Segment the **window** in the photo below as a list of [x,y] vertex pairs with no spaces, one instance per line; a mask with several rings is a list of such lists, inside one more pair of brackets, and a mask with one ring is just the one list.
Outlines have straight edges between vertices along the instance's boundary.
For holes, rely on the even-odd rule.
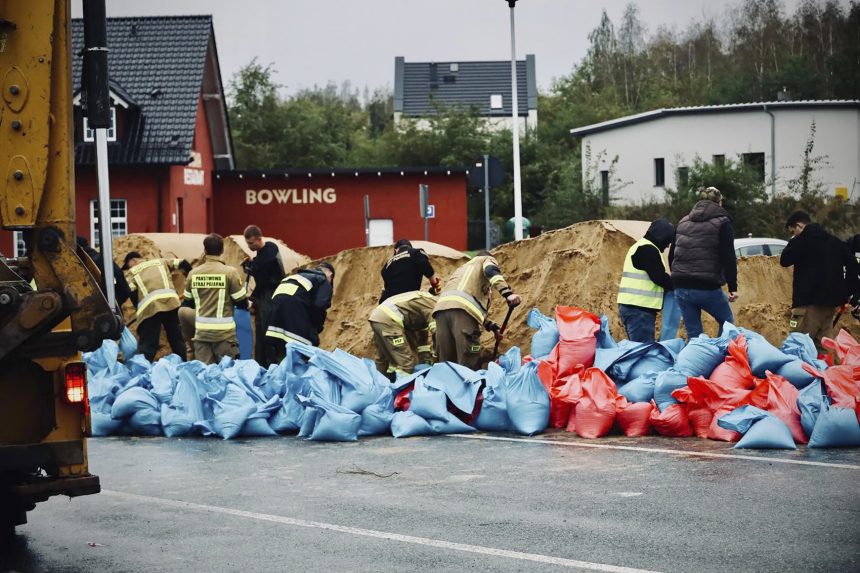
[[765,157],[764,153],[744,153],[742,157],[743,164],[752,170],[756,174],[759,181],[764,182],[765,180]]
[[498,94],[494,94],[490,96],[490,105],[491,109],[502,109],[503,105],[503,100],[502,95]]
[[736,252],[738,256],[742,257],[751,256],[764,255],[764,246],[759,244],[760,245],[751,245],[739,248]]
[[664,158],[654,158],[654,166],[655,180],[654,187],[664,187],[665,183],[665,173]]
[[[110,117],[111,125],[107,131],[107,141],[114,142],[116,141],[116,111],[115,107],[110,107]],[[83,137],[85,142],[95,142],[95,131],[88,126],[88,120],[86,116],[83,117]]]
[[459,71],[459,67],[458,63],[451,63],[449,67],[449,71],[453,73],[455,73]]
[[22,257],[26,256],[26,245],[24,239],[24,235],[23,231],[13,231],[13,257],[15,258]]
[[609,201],[609,170],[604,170],[600,172],[601,178],[601,190],[602,200],[604,205],[608,205]]
[[678,168],[677,177],[677,183],[679,187],[688,187],[689,183],[689,167],[683,166]]
[[[128,235],[127,212],[127,202],[123,199],[111,199],[111,205],[110,209],[111,217],[111,229],[113,237]],[[91,243],[97,250],[100,246],[99,235],[98,202],[93,199],[90,203],[91,239]]]
[[712,155],[712,161],[714,165],[721,166],[725,165],[725,155],[723,154]]
[[780,256],[785,247],[784,245],[776,244],[768,244],[764,246],[770,256]]

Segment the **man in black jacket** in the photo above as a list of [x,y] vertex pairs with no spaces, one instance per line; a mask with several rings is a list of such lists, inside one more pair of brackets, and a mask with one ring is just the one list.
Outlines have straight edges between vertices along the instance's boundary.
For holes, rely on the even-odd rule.
[[334,268],[330,263],[324,262],[315,268],[302,270],[283,279],[275,291],[272,299],[270,319],[266,334],[267,349],[266,356],[268,361],[264,366],[279,362],[284,358],[286,345],[291,342],[299,342],[315,346],[319,345],[319,334],[323,330],[328,308],[331,306],[335,273]]
[[809,333],[820,350],[821,338],[831,336],[834,318],[840,306],[859,293],[857,261],[845,243],[825,231],[820,225],[811,222],[810,216],[802,211],[796,211],[787,219],[786,226],[793,237],[780,255],[780,264],[784,267],[794,266],[793,279],[792,310],[790,325],[792,331]]
[[636,342],[654,342],[655,338],[657,312],[662,309],[664,292],[673,290],[672,279],[667,272],[661,253],[668,247],[674,238],[675,232],[674,226],[667,219],[661,218],[651,224],[644,237],[632,245],[626,254],[617,300],[620,318],[630,340]]
[[[123,303],[131,298],[131,291],[123,272],[117,264],[113,261],[114,273],[114,287],[117,306],[121,309]],[[102,277],[104,277],[104,259],[101,253],[92,248],[86,238],[82,236],[77,236],[76,240],[77,244],[93,261],[102,273]]]
[[[708,187],[699,193],[699,200],[688,215],[681,219],[677,227],[675,240],[670,249],[669,258],[675,295],[689,339],[699,336],[703,331],[701,312],[706,310],[719,324],[718,335],[722,333],[723,323],[735,321],[729,304],[738,298],[736,257],[734,247],[734,234],[730,215],[722,206],[723,199],[720,191],[714,187]],[[728,285],[728,295],[721,289],[724,284]]]
[[436,275],[428,256],[422,249],[415,249],[409,240],[401,239],[396,242],[394,254],[385,264],[381,272],[384,283],[384,288],[380,299],[380,303],[392,296],[421,289],[422,277],[427,277],[435,295],[441,280]]
[[285,277],[285,271],[279,249],[276,243],[264,240],[261,229],[255,225],[249,225],[244,231],[244,237],[248,248],[256,253],[254,258],[246,258],[242,264],[247,276],[253,277],[255,285],[250,297],[251,301],[251,310],[254,315],[254,358],[261,364],[269,364],[266,355],[267,348],[266,335],[271,308],[272,297],[281,280]]

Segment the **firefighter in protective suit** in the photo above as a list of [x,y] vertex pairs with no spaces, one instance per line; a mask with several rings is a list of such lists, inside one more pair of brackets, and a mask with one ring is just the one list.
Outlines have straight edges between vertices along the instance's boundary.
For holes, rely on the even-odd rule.
[[497,261],[486,251],[480,251],[477,256],[457,269],[446,284],[433,312],[437,325],[435,347],[438,361],[452,361],[477,371],[481,365],[481,327],[491,330],[496,327],[488,318],[488,311],[490,303],[490,287],[494,288],[513,308],[521,303],[521,297],[514,293],[502,274]]
[[235,322],[233,316],[234,307],[248,308],[247,294],[242,281],[236,269],[225,264],[220,258],[223,253],[224,241],[220,235],[210,234],[203,240],[205,255],[205,261],[190,272],[186,281],[183,306],[196,309],[193,343],[195,359],[207,364],[218,363],[223,356],[237,357],[239,353]]
[[436,325],[432,315],[437,299],[432,293],[416,290],[389,297],[372,311],[369,319],[378,355],[376,365],[380,372],[389,376],[403,375],[412,373],[419,360],[427,364],[433,364],[432,348],[430,344]]
[[177,269],[187,272],[191,270],[190,264],[182,259],[157,259],[145,260],[139,252],[131,251],[125,256],[123,269],[128,271],[132,302],[136,305],[137,332],[139,340],[138,350],[150,361],[154,359],[159,347],[160,331],[164,328],[171,351],[185,359],[185,344],[181,333],[178,316],[180,301],[171,277],[171,271]]

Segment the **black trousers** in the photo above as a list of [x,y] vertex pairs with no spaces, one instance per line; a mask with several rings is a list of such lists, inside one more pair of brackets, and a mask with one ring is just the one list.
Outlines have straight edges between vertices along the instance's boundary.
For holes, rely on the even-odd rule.
[[181,331],[178,315],[178,309],[160,312],[140,322],[137,330],[139,342],[138,349],[151,363],[158,351],[161,328],[164,328],[171,351],[181,357],[183,361],[187,359],[185,343]]
[[268,350],[266,339],[266,333],[270,320],[272,296],[273,292],[263,292],[258,295],[256,293],[252,299],[254,307],[254,358],[259,364],[264,365],[270,364],[272,360],[267,356]]

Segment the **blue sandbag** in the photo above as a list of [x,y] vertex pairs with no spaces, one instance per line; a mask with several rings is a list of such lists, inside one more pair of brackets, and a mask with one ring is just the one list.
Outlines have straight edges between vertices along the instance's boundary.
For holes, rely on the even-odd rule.
[[152,385],[152,393],[161,404],[165,404],[170,403],[178,377],[176,366],[167,360],[161,359],[154,364],[150,372],[150,381]]
[[143,409],[149,409],[159,412],[159,407],[158,402],[151,392],[138,386],[134,386],[118,394],[111,409],[111,416],[116,419],[128,418],[137,411]]
[[251,359],[253,356],[253,334],[252,323],[249,311],[244,309],[234,309],[234,319],[236,326],[236,332],[239,349],[239,355],[240,359]]
[[[317,417],[320,415],[319,410],[309,405],[305,407],[304,412],[297,436],[300,437],[309,437],[311,434],[315,425]],[[300,402],[308,403],[300,395],[298,398]]]
[[141,435],[157,436],[162,434],[161,419],[160,409],[156,407],[152,408],[147,407],[136,410],[128,419],[128,424],[134,434]]
[[799,332],[791,332],[786,338],[781,347],[781,351],[790,356],[794,356],[811,365],[818,370],[824,370],[828,367],[825,361],[818,359],[818,352],[812,339],[808,334]]
[[812,448],[856,447],[860,445],[860,423],[854,410],[849,408],[833,407],[828,396],[822,398],[821,408],[808,444]]
[[265,385],[264,376],[265,372],[255,360],[235,360],[228,366],[223,368],[223,377],[228,381],[244,389],[251,399],[258,403],[266,402],[267,398],[266,391],[263,386]]
[[686,347],[678,354],[675,364],[676,370],[692,377],[709,377],[715,368],[724,361],[728,347],[728,343],[722,344],[722,339],[715,339],[702,336],[690,340]]
[[664,292],[660,332],[660,341],[665,341],[675,339],[678,335],[681,319],[681,312],[680,307],[675,299],[673,291]]
[[96,437],[109,436],[115,434],[119,429],[123,422],[123,421],[112,418],[109,413],[91,412],[91,434]]
[[248,417],[239,434],[240,436],[251,437],[256,437],[275,436],[278,434],[269,426],[269,420],[273,413],[281,407],[281,402],[279,396],[274,396],[265,402],[256,404],[256,411]]
[[763,337],[757,334],[753,335],[748,331],[744,331],[747,336],[747,352],[749,359],[750,368],[754,376],[763,378],[766,371],[777,372],[784,365],[792,360],[792,357],[787,355],[772,345]]
[[824,392],[821,380],[816,380],[798,393],[797,404],[800,413],[802,429],[807,437],[812,435],[823,402]]
[[656,372],[651,372],[638,377],[619,387],[618,393],[626,398],[630,402],[649,402],[654,398],[655,392],[655,383],[658,373]]
[[181,371],[178,375],[178,381],[169,404],[161,404],[161,421],[164,433],[167,437],[183,436],[191,434],[195,428],[195,423],[204,419],[204,415],[200,396],[198,392],[196,379],[187,371]]
[[[454,407],[466,414],[471,414],[474,409],[480,387],[483,380],[482,375],[478,372],[453,362],[448,362],[435,365],[429,370],[424,378],[424,384],[443,391]],[[509,357],[516,355],[518,362],[519,350],[515,346],[512,350],[516,350],[515,354],[510,351],[506,353]]]
[[719,418],[717,422],[721,428],[743,434],[745,434],[754,423],[764,418],[772,415],[766,411],[750,405],[746,405],[735,409]]
[[522,364],[522,356],[519,347],[513,345],[509,350],[499,357],[498,362],[501,367],[507,372],[512,373],[518,371]]
[[508,431],[512,429],[511,423],[507,411],[504,381],[504,372],[500,366],[494,363],[489,363],[486,375],[486,385],[483,391],[483,400],[481,409],[474,423],[476,428],[485,431]]
[[559,339],[559,331],[555,320],[542,314],[537,308],[533,308],[527,315],[527,325],[538,330],[532,336],[530,352],[532,357],[536,359],[543,358],[550,354],[557,343]]
[[638,359],[634,361],[624,376],[625,381],[633,380],[649,372],[660,372],[671,368],[674,364],[675,360],[675,356],[671,354],[660,344],[655,344],[652,348]]
[[610,331],[609,320],[606,315],[600,315],[600,327],[596,335],[597,345],[597,349],[604,349],[613,348],[618,345],[613,338]]
[[[307,437],[315,441],[356,441],[359,427],[361,423],[361,417],[353,411],[328,401],[312,393],[309,398],[300,396],[299,401],[308,405],[308,409],[317,412],[313,419],[313,425]],[[302,431],[308,430],[303,423]],[[305,417],[306,421],[310,417],[307,412]]]
[[544,431],[548,424],[550,403],[549,396],[537,374],[538,362],[528,362],[516,373],[505,377],[505,396],[507,412],[513,427],[519,434],[532,435]]
[[128,327],[125,326],[121,334],[118,344],[119,350],[122,352],[124,361],[130,360],[137,352],[138,345],[137,340]]
[[476,431],[476,428],[468,425],[449,412],[448,411],[446,419],[442,420],[428,420],[429,425],[436,434],[447,434],[471,432]]
[[672,368],[658,374],[654,382],[654,399],[660,412],[672,405],[678,403],[676,399],[671,395],[673,391],[687,386],[687,374],[680,372],[674,368]]
[[[447,395],[441,390],[427,385],[425,380],[416,381],[412,394],[409,410],[425,419],[438,419],[443,420],[447,418]],[[446,366],[443,364],[436,364],[431,371],[438,366]]]
[[415,436],[431,435],[435,433],[433,429],[425,419],[411,411],[394,412],[391,424],[391,433],[396,438]]
[[815,376],[806,371],[803,367],[804,362],[800,358],[796,358],[781,366],[775,373],[785,378],[794,386],[800,390],[808,386],[815,380]]
[[129,360],[126,361],[126,365],[129,369],[130,376],[137,376],[147,374],[151,371],[152,365],[142,354],[137,354]]
[[335,377],[314,365],[310,365],[303,377],[308,381],[311,392],[330,402],[338,404],[341,402],[342,391],[342,387]]
[[224,396],[221,400],[214,400],[214,409],[213,430],[225,440],[230,439],[238,435],[249,416],[256,411],[256,404],[244,389],[235,384],[229,383],[226,388]]
[[751,424],[752,425],[740,440],[734,446],[735,449],[797,449],[790,431],[787,425],[780,419],[772,415],[769,415]]
[[364,409],[361,414],[361,422],[357,436],[378,435],[390,433],[390,428],[394,412],[394,396],[389,387],[384,387],[382,391],[375,402]]

